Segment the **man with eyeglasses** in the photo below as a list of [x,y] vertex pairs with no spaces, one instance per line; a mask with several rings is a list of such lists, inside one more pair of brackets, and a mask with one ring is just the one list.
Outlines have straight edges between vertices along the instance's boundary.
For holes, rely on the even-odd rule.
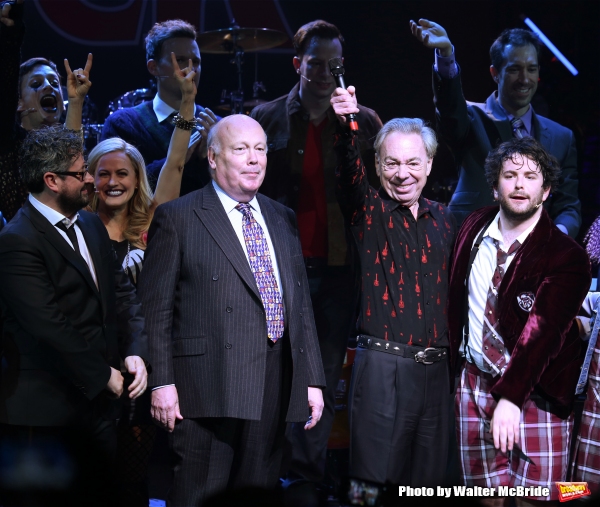
[[449,261],[455,235],[455,221],[448,208],[421,196],[437,147],[436,133],[420,119],[396,118],[385,124],[375,139],[376,169],[382,186],[378,191],[369,185],[359,151],[356,134],[348,129],[345,115],[358,112],[354,86],[347,89],[337,88],[332,95],[331,103],[342,125],[335,140],[339,163],[337,178],[339,202],[359,251],[362,277],[361,292],[361,313],[358,325],[359,335],[351,387],[350,424],[351,428],[350,477],[372,482],[415,487],[434,487],[444,483],[449,431],[449,410],[448,342],[446,308]]
[[127,394],[131,400],[141,395],[147,387],[147,373],[144,358],[148,354],[141,307],[133,289],[117,260],[105,227],[95,215],[80,210],[87,205],[94,191],[93,182],[83,158],[83,143],[79,134],[59,126],[30,131],[21,148],[21,176],[30,193],[28,200],[0,234],[0,314],[3,320],[0,391],[0,443],[15,451],[41,457],[39,461],[65,456],[65,466],[51,496],[48,491],[31,489],[31,477],[24,477],[20,490],[18,480],[0,484],[3,505],[110,505],[111,477],[116,446],[115,418],[120,412],[115,400],[123,394],[122,362],[134,378]]

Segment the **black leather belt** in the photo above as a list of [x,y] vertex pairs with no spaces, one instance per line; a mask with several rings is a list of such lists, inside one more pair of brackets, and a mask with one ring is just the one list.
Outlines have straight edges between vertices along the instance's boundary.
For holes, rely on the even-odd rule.
[[359,335],[357,342],[358,347],[375,350],[400,356],[406,358],[413,358],[416,362],[428,365],[446,359],[448,354],[446,348],[432,348],[434,347],[425,348],[388,341],[365,335]]

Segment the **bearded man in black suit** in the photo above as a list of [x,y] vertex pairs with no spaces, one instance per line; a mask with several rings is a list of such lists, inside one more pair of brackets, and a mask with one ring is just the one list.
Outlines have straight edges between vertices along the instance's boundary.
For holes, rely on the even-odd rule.
[[[147,385],[146,354],[146,337],[141,309],[133,288],[117,260],[105,227],[96,215],[81,211],[93,193],[93,178],[87,173],[81,136],[60,126],[33,130],[24,142],[21,155],[21,175],[30,192],[29,199],[0,234],[0,310],[3,323],[0,392],[0,440],[25,452],[42,452],[49,442],[66,452],[71,464],[72,475],[62,484],[52,484],[62,494],[32,496],[32,491],[16,491],[9,481],[1,482],[2,505],[106,505],[110,503],[111,475],[116,446],[115,420],[119,413],[116,399],[124,392],[120,361],[134,377],[127,396],[134,399],[143,393]],[[50,459],[57,459],[56,449]]]

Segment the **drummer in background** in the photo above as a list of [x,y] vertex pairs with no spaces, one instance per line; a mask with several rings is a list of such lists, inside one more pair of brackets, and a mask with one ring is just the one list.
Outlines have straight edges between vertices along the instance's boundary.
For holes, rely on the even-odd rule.
[[[23,0],[17,0],[15,4],[4,3],[0,11],[0,96],[0,211],[6,220],[10,220],[16,213],[28,197],[28,192],[19,174],[18,154],[20,146],[28,131],[59,122],[64,111],[60,79],[56,65],[46,58],[31,58],[19,66],[21,47],[25,31],[23,20]],[[74,130],[81,130],[81,118],[84,99],[91,85],[89,74],[92,64],[92,55],[90,54],[84,69],[77,69],[72,73],[66,58],[64,62],[67,75],[67,85],[69,104],[65,126]]]
[[[178,82],[173,78],[170,53],[174,52],[181,68],[186,67],[188,60],[192,60],[195,72],[195,82],[198,87],[200,77],[201,61],[200,51],[196,42],[196,31],[194,26],[182,20],[167,20],[154,25],[145,38],[148,71],[157,79],[157,93],[153,101],[144,102],[138,106],[117,110],[106,119],[101,136],[101,140],[118,137],[135,146],[141,153],[145,161],[150,185],[154,191],[161,168],[165,162],[169,144],[174,128],[172,121],[181,105],[182,97]],[[193,135],[187,151],[181,185],[181,196],[203,187],[210,179],[206,157],[206,141],[209,130],[219,119],[211,110],[195,105],[195,114],[200,128],[200,135]]]

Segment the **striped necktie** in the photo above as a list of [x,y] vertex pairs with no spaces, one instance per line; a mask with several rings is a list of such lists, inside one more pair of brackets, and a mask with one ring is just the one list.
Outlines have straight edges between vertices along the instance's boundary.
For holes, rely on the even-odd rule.
[[523,139],[526,135],[524,132],[524,124],[521,118],[516,118],[516,117],[511,120],[511,123],[514,137],[518,139]]
[[506,358],[504,352],[505,347],[503,340],[498,331],[499,321],[497,317],[498,307],[498,290],[504,275],[504,266],[509,256],[516,252],[521,245],[518,240],[514,240],[507,253],[500,249],[498,240],[493,239],[497,249],[497,263],[488,292],[483,323],[483,354],[489,367],[492,369],[492,375],[495,376],[501,372],[506,363]]

